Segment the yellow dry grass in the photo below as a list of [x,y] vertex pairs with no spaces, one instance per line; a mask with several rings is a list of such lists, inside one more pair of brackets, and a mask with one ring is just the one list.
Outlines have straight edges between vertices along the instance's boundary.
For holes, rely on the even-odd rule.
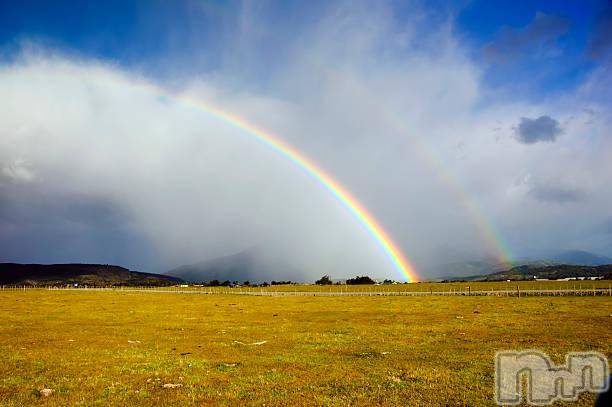
[[[4,405],[149,405],[216,404],[239,405],[492,405],[493,390],[493,356],[498,349],[537,349],[547,352],[559,363],[568,351],[595,350],[612,355],[612,297],[267,297],[162,293],[27,290],[23,291],[0,291],[0,403]],[[592,405],[594,397],[586,394],[578,404]],[[54,390],[47,398],[39,394],[43,387]]]

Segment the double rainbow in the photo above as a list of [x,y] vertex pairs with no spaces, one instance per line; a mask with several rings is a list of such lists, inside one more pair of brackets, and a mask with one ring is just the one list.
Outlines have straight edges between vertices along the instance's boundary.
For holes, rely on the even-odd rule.
[[171,94],[153,85],[141,82],[137,83],[120,81],[125,85],[137,88],[167,100],[171,100],[179,104],[205,113],[235,128],[247,133],[263,144],[269,147],[301,168],[316,181],[326,188],[359,222],[384,253],[396,270],[409,282],[418,281],[419,277],[414,268],[403,255],[401,251],[383,228],[376,220],[349,192],[302,153],[269,132],[263,130],[235,115],[214,107],[199,100],[185,95],[177,95]]

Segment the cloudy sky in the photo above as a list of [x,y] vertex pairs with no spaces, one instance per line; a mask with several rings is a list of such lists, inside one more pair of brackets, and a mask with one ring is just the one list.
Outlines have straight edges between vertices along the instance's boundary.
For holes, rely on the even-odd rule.
[[111,263],[154,272],[255,247],[312,277],[327,273],[340,277],[360,273],[401,278],[373,239],[344,207],[300,168],[241,130],[163,95],[185,95],[241,117],[294,146],[350,191],[370,211],[424,278],[441,264],[470,259],[501,259],[549,256],[562,250],[581,249],[612,257],[612,3],[604,1],[459,1],[451,4],[435,1],[180,1],[41,2],[27,0],[0,4],[0,262],[90,262]]

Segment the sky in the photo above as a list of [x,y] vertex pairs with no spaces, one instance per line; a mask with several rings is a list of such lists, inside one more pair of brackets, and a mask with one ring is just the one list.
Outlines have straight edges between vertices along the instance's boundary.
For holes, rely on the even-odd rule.
[[442,274],[449,263],[487,259],[493,261],[549,257],[563,250],[585,250],[612,257],[612,74],[612,3],[607,1],[202,1],[0,1],[0,262],[91,262],[123,265],[138,270],[156,272],[253,248],[309,279],[328,274],[338,278],[361,274],[402,279],[374,239],[337,200],[296,165],[241,130],[175,100],[172,94],[195,99],[240,117],[295,147],[346,188],[377,220],[424,280]]

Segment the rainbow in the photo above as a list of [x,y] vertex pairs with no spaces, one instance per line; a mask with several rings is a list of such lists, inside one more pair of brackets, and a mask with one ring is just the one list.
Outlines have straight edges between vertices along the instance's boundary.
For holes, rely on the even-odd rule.
[[145,91],[154,95],[203,112],[235,128],[245,132],[304,170],[317,182],[326,188],[358,221],[377,244],[397,271],[409,282],[419,281],[420,278],[413,267],[380,224],[376,220],[349,192],[302,153],[269,132],[259,128],[236,115],[214,107],[199,100],[185,95],[178,95],[167,92],[149,83],[128,81],[122,78],[121,83]]
[[[418,151],[420,158],[428,164],[440,181],[446,185],[448,191],[456,197],[454,201],[463,206],[467,214],[499,263],[508,266],[512,264],[512,255],[510,250],[504,241],[501,234],[489,217],[486,216],[483,209],[471,196],[466,193],[464,188],[458,178],[450,171],[446,167],[440,157],[436,154],[422,141],[413,137],[406,138],[410,144],[412,149]],[[403,128],[394,117],[392,120],[387,112],[388,121],[394,122],[398,128]]]
[[[499,263],[507,265],[512,264],[512,254],[495,224],[478,203],[469,195],[457,176],[447,166],[438,154],[433,150],[419,137],[415,137],[415,133],[410,131],[405,124],[405,120],[387,108],[378,101],[370,98],[364,98],[364,102],[369,101],[369,109],[383,117],[386,123],[392,125],[397,131],[407,136],[401,139],[410,144],[410,149],[417,152],[416,156],[427,166],[433,170],[433,174],[444,184],[449,192],[455,197],[454,201],[462,206],[491,252]],[[336,82],[347,82],[347,77],[336,73],[332,70],[327,70],[327,74]],[[325,69],[323,66],[318,68]]]

